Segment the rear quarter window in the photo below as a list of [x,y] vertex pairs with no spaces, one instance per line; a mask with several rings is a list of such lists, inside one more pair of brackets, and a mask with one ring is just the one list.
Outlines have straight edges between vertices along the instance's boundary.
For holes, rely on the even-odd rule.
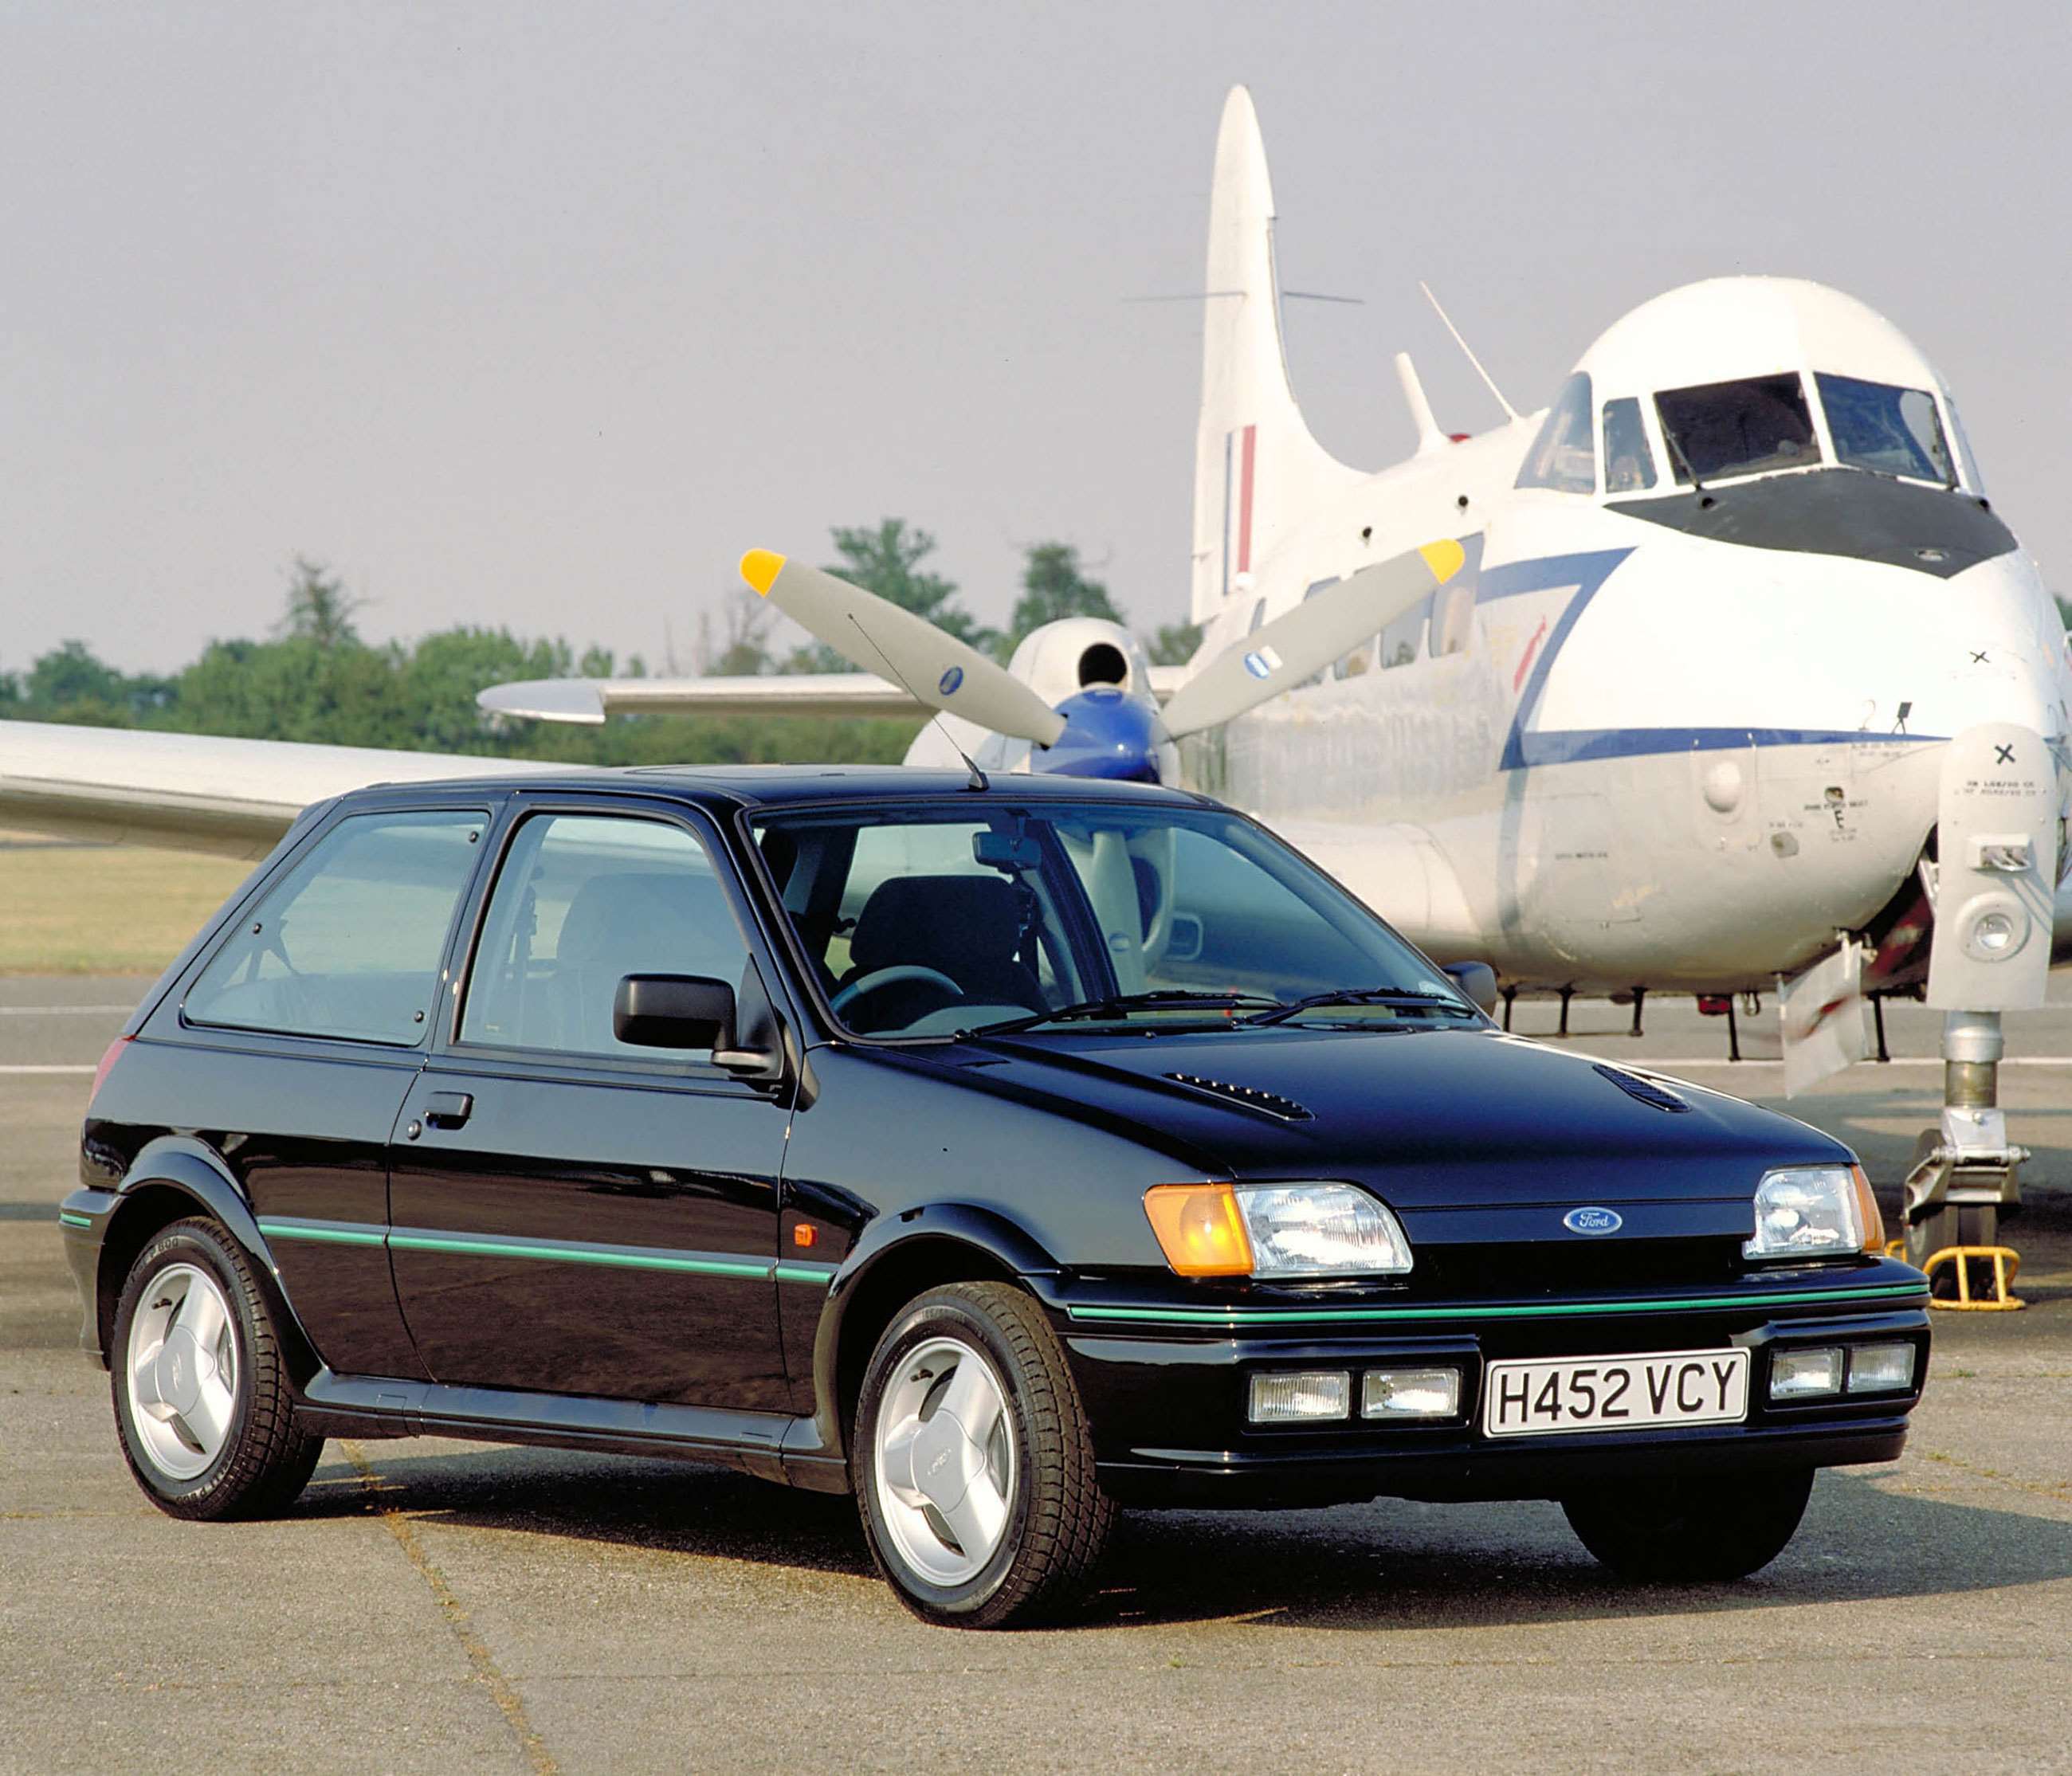
[[339,822],[238,923],[189,989],[182,1011],[189,1024],[405,1045],[422,1040],[437,994],[438,968],[456,910],[473,871],[487,816],[479,811],[353,815]]

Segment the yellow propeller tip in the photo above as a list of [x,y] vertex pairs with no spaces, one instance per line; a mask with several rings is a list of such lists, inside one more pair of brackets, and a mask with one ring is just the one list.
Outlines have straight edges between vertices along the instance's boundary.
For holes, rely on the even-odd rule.
[[1449,538],[1421,546],[1419,552],[1438,582],[1442,585],[1460,570],[1465,561],[1465,553],[1459,542]]
[[743,579],[759,595],[767,595],[774,582],[785,565],[786,557],[772,551],[758,549],[748,551],[740,561],[739,571]]

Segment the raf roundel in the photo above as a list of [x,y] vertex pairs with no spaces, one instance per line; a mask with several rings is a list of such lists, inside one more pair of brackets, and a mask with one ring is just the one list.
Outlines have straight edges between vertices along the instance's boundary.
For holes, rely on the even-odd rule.
[[938,687],[939,693],[946,697],[954,694],[960,687],[964,680],[964,674],[962,667],[952,665],[942,674]]
[[1563,1225],[1572,1232],[1586,1235],[1602,1235],[1616,1232],[1623,1225],[1623,1218],[1615,1211],[1599,1207],[1585,1207],[1573,1209],[1563,1217]]

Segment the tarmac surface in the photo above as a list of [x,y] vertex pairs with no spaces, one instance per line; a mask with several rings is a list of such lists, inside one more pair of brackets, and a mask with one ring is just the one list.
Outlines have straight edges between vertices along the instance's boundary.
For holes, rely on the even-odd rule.
[[[1593,1564],[1552,1504],[1432,1507],[1385,1502],[1321,1513],[1138,1515],[1126,1519],[1092,1618],[1071,1630],[984,1636],[923,1626],[872,1573],[852,1507],[707,1468],[444,1441],[335,1442],[291,1517],[254,1526],[185,1525],[146,1505],[117,1453],[105,1379],[76,1349],[79,1312],[55,1225],[92,1066],[143,981],[0,980],[0,1771],[275,1769],[522,1772],[731,1769],[1570,1770],[2072,1769],[2072,977],[2058,976],[2052,1009],[2012,1018],[2003,1095],[2016,1137],[2032,1147],[2020,1314],[1938,1315],[1931,1384],[1899,1462],[1823,1474],[1798,1539],[1755,1579],[1725,1588],[1628,1588]],[[1862,1066],[1788,1108],[1857,1145],[1887,1198],[1939,1097],[1934,1014],[1910,1005],[1891,1010],[1892,1067]],[[1725,1065],[1725,1030],[1684,1002],[1648,1008],[1646,1036],[1630,1038],[1623,1009],[1578,1003],[1573,1044],[1760,1098],[1782,1091],[1775,1065]],[[1551,1003],[1519,1007],[1521,1032],[1553,1029]],[[1775,1054],[1769,1016],[1744,1048]]]

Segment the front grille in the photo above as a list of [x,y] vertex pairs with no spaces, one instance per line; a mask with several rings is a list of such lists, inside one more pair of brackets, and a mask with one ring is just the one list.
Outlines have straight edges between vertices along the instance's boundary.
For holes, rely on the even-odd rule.
[[1600,1063],[1594,1066],[1594,1071],[1638,1100],[1667,1112],[1687,1113],[1692,1108],[1688,1102],[1667,1087],[1654,1081],[1613,1066]]
[[1305,1122],[1314,1119],[1312,1112],[1298,1102],[1264,1090],[1179,1072],[1169,1072],[1163,1076],[1170,1081],[1196,1091],[1287,1122]]
[[1417,1248],[1412,1285],[1420,1296],[1520,1297],[1694,1285],[1709,1285],[1733,1281],[1741,1275],[1739,1235],[1705,1239],[1543,1241]]

